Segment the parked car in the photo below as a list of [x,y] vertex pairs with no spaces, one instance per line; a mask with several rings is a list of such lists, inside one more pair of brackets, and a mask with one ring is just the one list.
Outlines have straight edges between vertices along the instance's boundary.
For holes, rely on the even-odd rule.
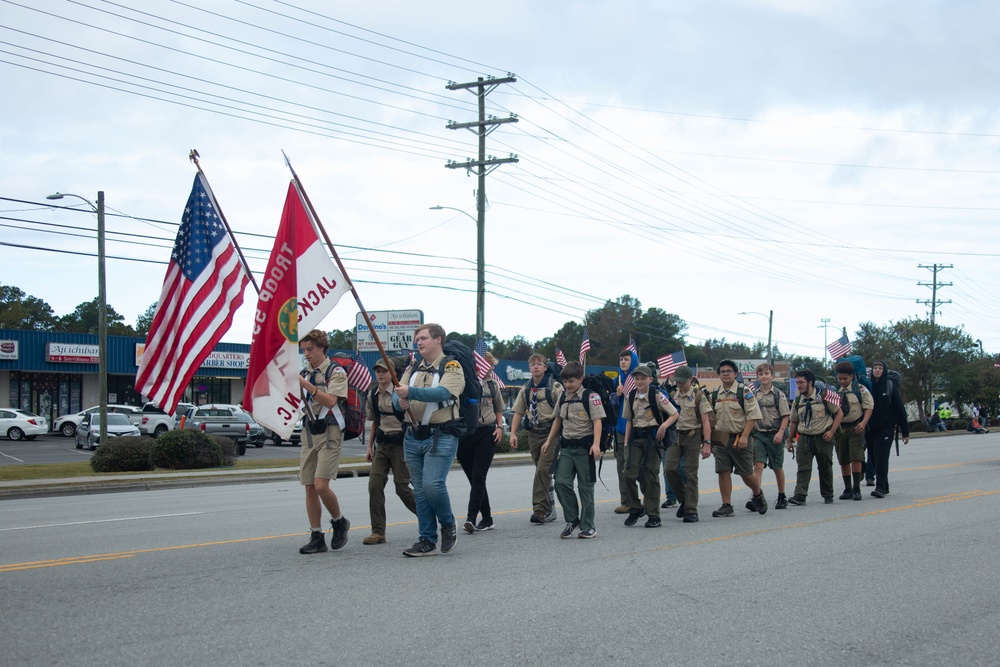
[[219,404],[195,406],[188,415],[185,421],[185,429],[198,430],[210,435],[219,435],[230,438],[236,442],[239,455],[245,454],[247,445],[251,444],[259,448],[264,446],[264,429],[257,424],[248,413],[238,406]]
[[[59,416],[52,424],[52,431],[61,433],[64,437],[73,437],[78,427],[86,415],[99,412],[100,408],[98,405],[73,414]],[[141,409],[135,406],[120,404],[108,404],[108,412],[112,413],[125,414],[138,427],[141,422]]]
[[45,434],[48,428],[46,419],[24,410],[10,408],[0,410],[0,433],[13,441],[25,440],[33,440],[39,435]]
[[296,424],[291,435],[290,440],[285,440],[280,436],[269,429],[265,429],[265,437],[270,439],[276,447],[286,444],[293,446],[300,446],[301,444],[302,420],[300,419]]
[[[142,406],[141,422],[139,426],[141,433],[156,438],[170,430],[177,428],[177,423],[173,415],[168,414],[154,402],[148,402]],[[186,411],[194,406],[189,403],[179,403],[174,414],[179,414],[182,410]]]
[[[100,413],[93,413],[86,416],[77,429],[76,434],[76,448],[82,450],[85,446],[92,451],[102,444],[100,440]],[[109,413],[107,417],[107,433],[109,438],[128,436],[140,436],[140,430],[125,414]]]

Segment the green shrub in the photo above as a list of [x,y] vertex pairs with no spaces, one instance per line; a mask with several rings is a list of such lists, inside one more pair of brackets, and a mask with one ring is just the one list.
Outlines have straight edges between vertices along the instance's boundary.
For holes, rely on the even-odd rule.
[[222,466],[233,466],[237,458],[237,454],[239,447],[237,443],[232,439],[225,436],[213,435],[208,437],[219,445],[222,455]]
[[926,425],[924,421],[919,420],[909,421],[909,432],[912,433],[921,432],[925,432],[928,430]]
[[99,447],[90,460],[90,464],[93,470],[100,473],[113,472],[148,471],[153,469],[151,457],[151,450],[154,440],[148,436],[126,436],[124,437],[108,438],[107,442]]
[[172,430],[157,438],[151,447],[151,458],[154,468],[173,469],[192,469],[218,467],[224,465],[223,449],[219,443],[200,431],[190,430]]
[[968,425],[968,421],[964,419],[951,419],[948,425],[949,430],[954,431],[963,431],[967,430]]

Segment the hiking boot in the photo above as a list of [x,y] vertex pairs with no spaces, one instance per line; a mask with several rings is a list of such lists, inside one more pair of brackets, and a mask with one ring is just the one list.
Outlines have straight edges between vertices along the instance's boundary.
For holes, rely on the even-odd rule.
[[852,495],[852,499],[856,501],[861,501],[862,497],[860,489],[857,489],[853,491]]
[[448,526],[441,526],[441,553],[446,554],[450,552],[455,548],[457,541],[457,528],[455,524],[452,524]]
[[540,525],[545,523],[546,515],[545,513],[539,510],[535,510],[530,518],[530,522],[533,524]]
[[554,507],[544,516],[543,523],[553,522],[557,520],[557,513]]
[[596,533],[595,529],[587,529],[589,530],[584,530],[579,533],[577,537],[580,539],[590,539],[596,537]]
[[677,504],[677,501],[673,499],[666,499],[661,505],[661,509],[664,509],[672,507]]
[[640,517],[644,515],[643,511],[636,512],[632,511],[624,521],[624,526],[631,526],[635,525]]
[[730,517],[734,516],[734,511],[732,505],[727,503],[723,503],[718,510],[712,512],[712,517]]
[[465,521],[463,525],[463,530],[468,533],[476,533],[477,528],[473,520],[470,519]]
[[619,514],[626,514],[630,512],[630,508],[629,508],[628,504],[624,503],[614,509],[614,513]]
[[881,499],[885,497],[885,495],[883,491],[877,488],[875,490],[871,492],[871,496],[877,498]]
[[404,556],[413,557],[431,556],[437,554],[436,545],[425,538],[422,538],[408,549],[402,552]]
[[788,499],[788,503],[792,505],[800,506],[806,504],[806,497],[799,495],[794,495]]
[[834,501],[835,500],[831,497],[824,497],[824,503],[827,504],[832,504]]
[[676,515],[677,518],[683,518],[686,516],[684,503],[681,503],[678,508]]
[[779,494],[775,504],[775,510],[786,509],[788,506],[788,500],[785,494]]
[[476,531],[489,531],[494,530],[494,524],[492,519],[482,519],[476,527]]
[[840,500],[848,500],[852,499],[853,495],[853,493],[851,489],[845,489],[845,490],[839,497]]
[[875,480],[871,478],[866,478],[865,482],[866,486],[870,487],[875,486]]
[[325,537],[323,531],[312,531],[309,542],[300,548],[300,554],[310,554],[326,552],[328,550],[325,541]]
[[683,518],[683,523],[694,523],[699,521],[699,516],[695,511],[690,513],[686,513]]
[[366,537],[362,541],[364,545],[369,545],[382,544],[386,543],[386,537],[382,534],[377,533],[373,533]]
[[759,514],[763,515],[767,513],[768,507],[767,502],[762,491],[755,497],[751,499],[755,505],[756,510]]
[[348,534],[351,525],[348,519],[342,516],[338,521],[331,520],[332,532],[330,543],[330,549],[337,550],[342,548],[348,543]]
[[646,522],[645,521],[644,527],[648,528],[652,528],[661,527],[662,525],[661,521],[659,516],[650,516]]
[[574,521],[566,524],[563,530],[561,531],[560,536],[562,539],[570,538],[575,530],[579,525],[579,519]]

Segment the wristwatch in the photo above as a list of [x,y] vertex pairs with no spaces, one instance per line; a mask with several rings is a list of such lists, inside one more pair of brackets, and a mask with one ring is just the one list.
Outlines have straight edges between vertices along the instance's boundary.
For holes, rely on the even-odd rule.
[[710,445],[712,441],[710,440],[703,440],[703,445]]

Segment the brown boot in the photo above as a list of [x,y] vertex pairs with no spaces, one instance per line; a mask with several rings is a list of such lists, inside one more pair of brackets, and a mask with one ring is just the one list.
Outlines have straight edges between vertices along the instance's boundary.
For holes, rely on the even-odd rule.
[[373,533],[362,540],[363,544],[368,545],[382,544],[386,543],[386,537],[382,534],[377,533]]
[[628,504],[623,504],[614,509],[614,513],[619,514],[626,514],[630,513],[630,509]]

